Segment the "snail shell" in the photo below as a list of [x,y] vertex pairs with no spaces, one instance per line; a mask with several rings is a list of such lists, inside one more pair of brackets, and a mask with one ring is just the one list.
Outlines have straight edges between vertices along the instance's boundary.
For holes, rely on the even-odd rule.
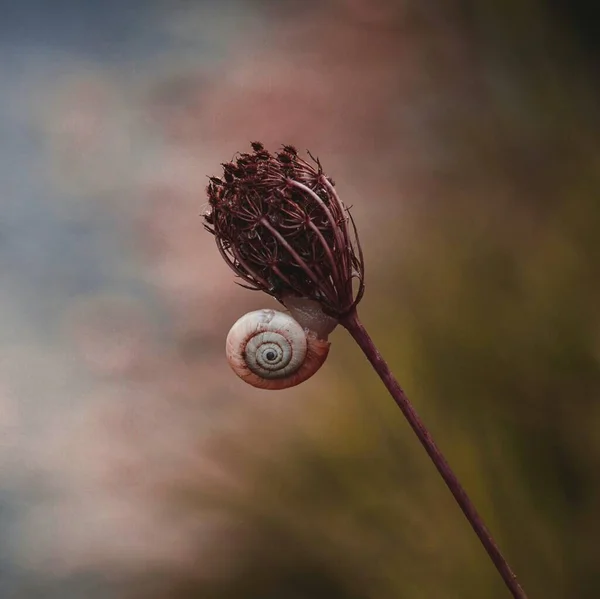
[[290,315],[270,309],[264,309],[247,313],[236,322],[229,332],[226,342],[226,351],[228,362],[235,373],[248,384],[265,389],[285,389],[297,385],[311,377],[322,365],[328,355],[330,344],[327,340],[319,339],[316,333],[303,327]]

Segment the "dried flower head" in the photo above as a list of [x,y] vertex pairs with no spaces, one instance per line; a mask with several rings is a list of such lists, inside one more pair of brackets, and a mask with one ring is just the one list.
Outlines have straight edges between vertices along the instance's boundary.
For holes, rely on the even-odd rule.
[[[214,235],[219,249],[225,260],[250,289],[261,290],[273,296],[286,306],[311,340],[321,348],[321,361],[312,363],[299,379],[288,379],[293,386],[318,370],[329,350],[328,335],[339,323],[347,329],[364,353],[401,410],[456,500],[515,599],[527,599],[526,595],[470,499],[361,322],[355,308],[364,293],[364,262],[353,219],[337,195],[333,181],[324,174],[320,162],[309,153],[312,163],[300,158],[294,146],[283,146],[281,151],[272,156],[259,141],[252,144],[253,153],[241,153],[234,162],[223,164],[223,178],[211,177],[207,190],[210,208],[205,215],[205,228]],[[247,381],[254,380],[248,373],[256,374],[264,388],[273,388],[264,381],[281,377],[272,377],[275,342],[264,337],[265,331],[252,324],[241,329],[238,321],[232,330],[236,336],[228,338],[228,348],[236,348],[241,340],[243,356],[236,350],[230,350],[230,357],[235,357],[234,370]],[[249,367],[247,335],[248,330],[267,347],[259,369]],[[288,356],[294,355],[289,342]]]
[[207,189],[209,208],[204,217],[206,229],[214,235],[219,249],[224,259],[249,288],[266,292],[285,304],[288,297],[299,297],[317,301],[326,314],[338,319],[352,310],[361,299],[364,289],[364,266],[362,253],[352,217],[339,198],[332,180],[324,174],[320,162],[308,153],[312,163],[300,158],[294,146],[286,145],[273,156],[260,142],[252,142],[252,153],[240,153],[234,162],[224,163],[222,177],[211,177]]

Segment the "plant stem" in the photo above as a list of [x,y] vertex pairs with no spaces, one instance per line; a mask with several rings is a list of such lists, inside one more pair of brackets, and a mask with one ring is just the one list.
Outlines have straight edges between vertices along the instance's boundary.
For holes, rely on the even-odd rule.
[[501,552],[478,512],[443,455],[435,443],[426,427],[397,381],[360,320],[355,309],[339,321],[346,328],[362,350],[385,385],[433,462],[488,554],[515,599],[527,599],[526,594]]

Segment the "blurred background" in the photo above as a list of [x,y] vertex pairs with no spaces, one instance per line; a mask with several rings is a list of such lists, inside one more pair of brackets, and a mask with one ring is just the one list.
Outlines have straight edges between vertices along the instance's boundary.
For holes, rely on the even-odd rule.
[[492,530],[531,598],[594,598],[600,595],[600,319],[600,148],[597,14],[584,2],[437,0],[127,0],[1,0],[0,7],[0,598],[4,599],[393,599],[502,599],[510,595],[450,495],[382,385],[344,331],[334,331],[332,353],[320,374],[296,389],[271,394],[245,386],[230,371],[223,354],[226,331],[243,312],[276,305],[270,298],[239,288],[202,225],[207,177],[256,139],[272,150],[287,142],[318,155],[356,219],[367,262],[367,288],[360,315]]

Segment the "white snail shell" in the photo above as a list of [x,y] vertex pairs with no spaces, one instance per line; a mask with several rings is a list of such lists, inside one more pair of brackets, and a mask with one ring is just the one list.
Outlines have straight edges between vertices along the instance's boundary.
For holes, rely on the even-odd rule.
[[229,332],[226,342],[226,351],[228,362],[235,373],[248,384],[265,389],[283,389],[295,386],[308,379],[322,366],[329,352],[330,343],[325,339],[320,339],[315,332],[302,327],[291,315],[269,309],[264,309],[247,313],[236,322]]

